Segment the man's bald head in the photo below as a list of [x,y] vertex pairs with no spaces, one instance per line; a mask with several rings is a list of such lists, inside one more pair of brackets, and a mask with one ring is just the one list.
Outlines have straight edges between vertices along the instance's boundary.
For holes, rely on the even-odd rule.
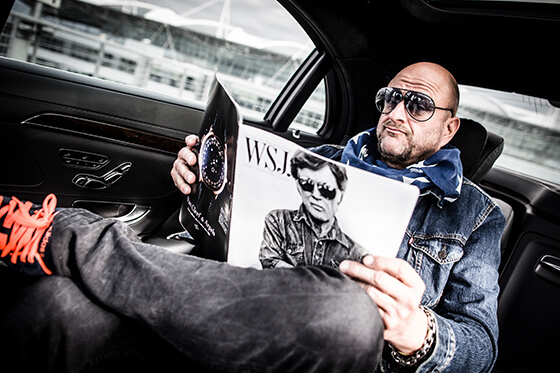
[[459,103],[459,90],[457,82],[454,76],[446,69],[440,65],[429,62],[420,62],[407,66],[394,77],[389,86],[393,86],[391,83],[396,80],[409,76],[420,77],[425,77],[426,82],[429,82],[432,87],[439,86],[437,87],[443,90],[441,92],[443,97],[446,97],[446,102],[435,103],[437,104],[449,108],[453,111],[453,115],[457,114]]

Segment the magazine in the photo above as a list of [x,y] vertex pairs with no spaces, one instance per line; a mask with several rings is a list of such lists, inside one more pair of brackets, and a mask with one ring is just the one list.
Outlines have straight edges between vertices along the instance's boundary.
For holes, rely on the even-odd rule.
[[256,268],[316,264],[336,266],[348,255],[348,259],[358,259],[364,252],[384,256],[395,257],[416,204],[419,193],[418,188],[327,159],[273,133],[243,124],[239,108],[217,78],[211,92],[200,135],[201,140],[198,148],[200,181],[192,194],[184,197],[180,215],[181,224],[193,237],[207,257],[239,266]]

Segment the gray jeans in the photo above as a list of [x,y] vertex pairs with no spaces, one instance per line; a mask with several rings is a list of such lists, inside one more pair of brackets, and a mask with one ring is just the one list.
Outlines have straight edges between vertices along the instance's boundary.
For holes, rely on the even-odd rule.
[[[49,335],[67,335],[79,342],[67,346],[57,358],[65,360],[73,359],[72,368],[103,359],[91,351],[99,346],[119,346],[118,341],[131,340],[120,347],[113,347],[113,354],[146,348],[145,343],[156,343],[176,355],[217,371],[338,372],[373,372],[379,360],[383,346],[383,324],[375,305],[366,293],[356,284],[334,269],[319,267],[261,270],[235,267],[228,264],[170,252],[164,249],[141,242],[126,225],[77,209],[69,209],[60,211],[54,221],[51,245],[56,276],[44,278],[32,284],[30,288],[43,287],[42,292],[32,291],[34,299],[17,294],[15,308],[21,321],[25,319],[25,312],[44,312],[43,317],[57,318],[57,325],[41,322],[58,331]],[[67,319],[48,307],[36,309],[38,304],[53,304],[53,298],[68,308],[84,308]],[[29,333],[20,332],[18,337],[24,348]],[[116,330],[116,333],[100,333],[99,330]],[[56,288],[56,294],[44,289]],[[46,342],[54,351],[53,341]],[[31,303],[36,310],[29,310]],[[28,307],[21,307],[27,301]]]

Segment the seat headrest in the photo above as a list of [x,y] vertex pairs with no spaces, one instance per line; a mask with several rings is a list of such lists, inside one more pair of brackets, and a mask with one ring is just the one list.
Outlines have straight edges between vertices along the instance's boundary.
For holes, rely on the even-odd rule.
[[464,176],[477,184],[482,178],[491,168],[496,160],[502,152],[504,145],[504,139],[498,135],[488,131],[482,124],[470,119],[461,118],[461,121],[459,129],[451,141],[450,144],[458,148],[461,152],[461,160],[463,164],[463,170]]

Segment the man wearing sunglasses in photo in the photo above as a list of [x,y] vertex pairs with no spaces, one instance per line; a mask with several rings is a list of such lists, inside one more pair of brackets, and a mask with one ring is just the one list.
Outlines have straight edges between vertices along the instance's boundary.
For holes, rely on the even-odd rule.
[[[146,348],[157,339],[137,337],[143,331],[154,333],[185,357],[218,371],[373,372],[381,363],[382,371],[453,372],[489,372],[496,360],[498,331],[497,314],[499,247],[505,220],[497,205],[478,187],[463,177],[459,151],[448,144],[461,123],[456,116],[459,96],[456,81],[444,67],[429,63],[419,63],[403,69],[375,98],[381,114],[376,128],[357,135],[343,149],[322,146],[315,151],[348,164],[420,187],[421,194],[396,258],[365,256],[362,262],[344,260],[338,268],[308,266],[267,270],[243,268],[171,252],[140,242],[126,225],[77,209],[63,209],[55,213],[55,198],[50,195],[40,207],[4,197],[0,206],[0,248],[3,264],[29,274],[40,275],[14,297],[7,297],[2,308],[0,351],[21,364],[66,364],[76,369],[123,353],[116,340],[133,339],[125,345],[145,348],[135,355],[162,365],[168,361],[159,354],[161,349]],[[175,163],[171,174],[178,188],[187,195],[196,178],[191,169],[197,162],[192,149],[198,138],[189,136]]]
[[359,261],[368,253],[363,247],[356,243],[340,229],[336,218],[336,214],[345,192],[348,179],[346,171],[342,166],[311,155],[303,151],[297,151],[290,160],[290,173],[296,181],[296,188],[303,201],[298,210],[279,209],[271,211],[265,218],[265,224],[259,258],[263,268],[273,268],[312,265],[318,266],[325,265],[337,268],[344,259]]

